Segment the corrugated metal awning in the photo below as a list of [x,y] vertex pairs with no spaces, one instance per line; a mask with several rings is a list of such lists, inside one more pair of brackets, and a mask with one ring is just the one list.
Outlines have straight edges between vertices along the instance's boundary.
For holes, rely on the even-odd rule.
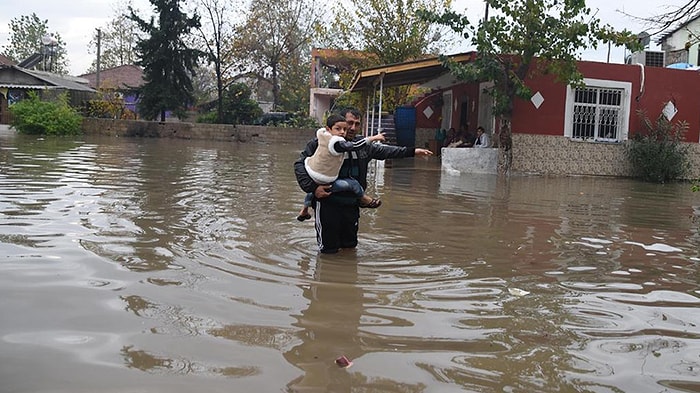
[[41,90],[48,89],[53,89],[57,88],[55,86],[33,85],[8,84],[6,84],[0,83],[0,88],[15,89]]
[[[360,91],[374,88],[378,85],[380,80],[384,87],[387,87],[425,83],[438,78],[449,72],[449,71],[442,63],[438,57],[432,58],[369,68],[357,71],[351,83],[350,91]],[[476,58],[476,51],[466,53],[448,56],[453,61],[464,63],[472,61]]]

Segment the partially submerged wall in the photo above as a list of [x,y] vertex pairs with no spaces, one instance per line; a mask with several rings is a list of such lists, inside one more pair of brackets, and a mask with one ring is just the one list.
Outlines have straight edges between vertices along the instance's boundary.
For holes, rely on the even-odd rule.
[[498,169],[499,149],[495,148],[442,148],[442,152],[441,156],[442,162],[442,169],[450,173],[469,173],[498,174]]
[[[552,175],[586,175],[628,177],[632,177],[632,171],[625,154],[626,143],[610,143],[575,141],[562,136],[533,135],[525,134],[513,134],[513,155],[512,172]],[[690,163],[690,171],[686,178],[690,179],[700,179],[700,145],[696,143],[688,143]]]
[[[513,173],[528,173],[546,175],[581,175],[630,177],[631,173],[624,151],[625,143],[599,143],[574,141],[562,136],[519,134],[513,135],[513,158],[512,169]],[[84,119],[83,128],[86,134],[113,136],[131,136],[210,140],[232,142],[252,142],[296,145],[301,151],[309,140],[315,137],[315,129],[280,128],[275,127],[174,122],[155,122],[126,120],[94,119]],[[459,157],[452,155],[442,156],[443,164],[448,163],[452,169],[463,168],[477,168],[484,164],[483,171],[490,171],[495,167],[490,156],[485,163],[468,162],[458,163]],[[689,143],[691,170],[687,179],[700,179],[700,144]],[[418,129],[416,133],[416,147],[426,147],[434,137],[434,130],[426,129]],[[469,155],[468,151],[479,150],[487,150],[496,154],[499,149],[478,149],[461,148],[442,150],[458,150],[462,153],[452,152],[460,156]],[[476,160],[475,156],[469,159]]]
[[122,120],[87,118],[83,120],[83,129],[86,134],[109,136],[134,137],[147,137],[208,140],[232,142],[255,142],[293,144],[299,145],[301,150],[306,143],[315,136],[316,129],[281,128],[262,126],[218,124],[175,122],[162,122],[131,120]]

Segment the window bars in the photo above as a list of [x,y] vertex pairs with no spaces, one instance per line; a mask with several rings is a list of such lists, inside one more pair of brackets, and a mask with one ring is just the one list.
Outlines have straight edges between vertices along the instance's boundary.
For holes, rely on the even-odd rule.
[[579,139],[591,139],[605,141],[617,141],[620,134],[620,115],[622,111],[622,100],[624,89],[601,88],[588,86],[583,88],[577,88],[574,93],[574,103],[572,137]]

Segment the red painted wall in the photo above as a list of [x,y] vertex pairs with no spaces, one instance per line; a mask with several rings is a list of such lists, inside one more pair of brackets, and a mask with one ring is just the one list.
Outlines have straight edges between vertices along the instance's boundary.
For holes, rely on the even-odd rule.
[[[475,130],[478,125],[478,103],[479,91],[478,84],[463,84],[452,87],[453,108],[451,125],[456,129],[459,129],[461,122],[461,108],[463,102],[467,102],[467,115],[468,129]],[[417,110],[417,128],[436,128],[440,126],[441,122],[441,114],[442,108],[435,105],[436,97],[442,97],[442,91],[435,95],[416,100],[413,104]],[[429,105],[435,113],[429,118],[425,116],[424,111]],[[447,102],[442,105],[448,105]]]
[[[586,78],[629,82],[632,83],[629,125],[629,136],[643,130],[637,111],[641,109],[646,111],[649,118],[653,121],[657,118],[668,101],[673,101],[678,111],[672,122],[683,120],[689,125],[685,141],[696,142],[700,141],[700,72],[654,67],[644,67],[644,87],[642,91],[642,67],[636,65],[614,64],[595,62],[579,62],[579,69]],[[512,127],[513,133],[521,133],[547,135],[563,135],[566,99],[566,86],[556,82],[552,76],[540,76],[527,82],[533,93],[540,92],[545,100],[538,110],[529,100],[516,99]],[[479,92],[478,84],[464,84],[453,87],[453,99],[458,101],[457,109],[453,111],[452,123],[455,128],[459,128],[460,110],[460,100],[469,96],[469,129],[474,130],[478,124]],[[440,108],[435,106],[435,98],[417,100],[417,128],[437,128],[440,124]],[[437,112],[430,118],[426,118],[422,111],[429,105]]]
[[[586,78],[621,81],[632,83],[629,125],[630,135],[643,130],[637,111],[639,109],[645,110],[649,118],[653,121],[657,118],[668,101],[672,101],[679,111],[671,121],[685,120],[689,125],[685,141],[698,142],[700,135],[700,72],[654,67],[641,67],[637,65],[612,64],[596,62],[579,62],[579,69]],[[538,110],[529,100],[518,99],[515,103],[513,121],[513,133],[521,133],[555,135],[563,135],[566,95],[566,87],[555,82],[552,76],[542,76],[528,82],[533,94],[539,91],[544,96],[544,102]],[[644,88],[642,91],[642,71],[644,75]]]

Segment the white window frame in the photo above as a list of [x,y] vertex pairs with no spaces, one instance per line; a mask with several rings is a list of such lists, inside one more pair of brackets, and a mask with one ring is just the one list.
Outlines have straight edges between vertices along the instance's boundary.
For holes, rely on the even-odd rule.
[[[630,115],[632,83],[628,82],[607,80],[584,78],[583,81],[586,87],[594,88],[613,89],[618,89],[622,90],[622,95],[620,103],[619,124],[619,130],[617,138],[597,138],[586,140],[597,142],[621,142],[627,140],[629,136],[629,121]],[[573,137],[573,121],[575,93],[576,88],[571,85],[567,86],[564,125],[564,136],[574,140],[584,140],[582,139]]]

